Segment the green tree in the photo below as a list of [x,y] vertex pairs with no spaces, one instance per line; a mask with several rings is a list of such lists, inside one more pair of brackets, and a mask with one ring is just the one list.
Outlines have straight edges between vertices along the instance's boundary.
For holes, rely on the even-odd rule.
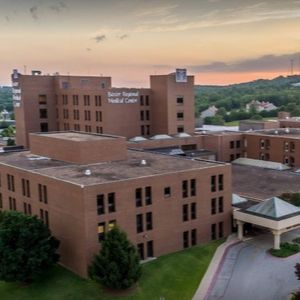
[[106,234],[99,254],[94,257],[94,259],[89,267],[89,276],[96,281],[108,288],[117,289],[127,289],[137,282],[141,275],[141,269],[137,252],[135,247],[128,239],[125,233],[116,227],[115,227]]
[[256,114],[252,116],[251,119],[252,120],[263,120],[263,117],[261,115],[257,114]]
[[35,216],[28,216],[18,212],[4,212],[1,217],[0,228],[0,280],[11,282],[29,283],[39,278],[44,270],[58,261],[59,255],[55,253],[59,245],[59,241],[52,237],[50,231],[44,223]]
[[8,127],[2,130],[1,135],[3,137],[15,137],[16,131],[15,132],[15,127],[13,126],[8,126]]

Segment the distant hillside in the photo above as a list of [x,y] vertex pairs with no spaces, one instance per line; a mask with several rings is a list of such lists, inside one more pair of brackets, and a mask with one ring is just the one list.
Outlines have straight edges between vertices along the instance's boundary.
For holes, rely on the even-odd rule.
[[225,86],[203,85],[195,85],[196,101],[196,108],[197,114],[211,105],[215,105],[220,108],[221,107],[225,108],[228,111],[244,108],[246,103],[250,102],[251,100],[268,101],[279,107],[285,107],[291,102],[290,110],[296,106],[300,109],[300,87],[294,84],[300,83],[300,75],[296,75],[292,76],[280,76],[271,80],[261,79],[249,82]]
[[12,93],[12,88],[10,87],[1,87],[0,85],[0,111],[4,109],[4,108],[9,111],[13,111]]

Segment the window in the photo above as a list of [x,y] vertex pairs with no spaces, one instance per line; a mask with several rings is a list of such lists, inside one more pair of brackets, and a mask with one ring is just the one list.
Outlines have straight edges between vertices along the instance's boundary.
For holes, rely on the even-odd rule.
[[22,192],[23,196],[30,197],[30,185],[29,180],[22,179]]
[[40,131],[43,132],[48,132],[48,123],[40,123]]
[[31,205],[24,202],[23,204],[24,210],[24,214],[31,215],[32,213],[31,209]]
[[235,159],[235,158],[234,154],[231,154],[230,157],[230,161],[236,160]]
[[142,190],[141,188],[137,188],[135,192],[135,195],[136,207],[141,207],[143,205],[142,202]]
[[144,104],[144,98],[142,94],[140,97],[140,105],[143,106]]
[[79,105],[79,96],[77,95],[73,95],[73,105],[75,106]]
[[105,214],[104,198],[104,195],[103,194],[99,194],[98,196],[97,194],[97,214],[100,215]]
[[190,232],[186,231],[184,232],[183,233],[183,248],[188,248],[189,246],[189,233]]
[[154,256],[153,245],[153,241],[147,241],[147,257],[152,257]]
[[144,111],[140,111],[140,120],[143,121],[144,121]]
[[184,98],[182,97],[177,97],[176,100],[177,105],[183,105],[184,103]]
[[68,103],[68,95],[62,95],[62,103],[63,105],[67,105]]
[[241,142],[242,141],[238,140],[236,142],[236,148],[240,148],[241,144]]
[[9,197],[9,209],[11,210],[15,210],[16,211],[17,210],[16,205],[16,199],[11,197]]
[[136,214],[136,227],[137,233],[139,233],[143,232],[143,216],[142,214],[138,214],[137,216]]
[[196,196],[196,179],[192,179],[190,182],[191,192],[191,196]]
[[110,222],[109,220],[108,227],[108,231],[112,230],[116,225],[116,220],[111,220]]
[[147,205],[151,205],[152,203],[152,190],[150,186],[149,186],[145,188],[145,204]]
[[184,119],[184,113],[182,112],[177,112],[177,120],[179,121]]
[[48,211],[41,209],[40,210],[40,218],[44,223],[48,228],[49,226],[49,216]]
[[148,106],[149,106],[149,95],[146,95],[145,98],[145,105]]
[[97,106],[97,107],[102,105],[101,96],[95,96],[95,106]]
[[295,152],[295,143],[294,142],[290,142],[290,152]]
[[96,122],[102,122],[102,112],[100,111],[96,111]]
[[260,139],[260,148],[263,149],[265,148],[265,140],[264,139]]
[[233,149],[234,147],[234,141],[230,141],[230,149]]
[[145,134],[145,128],[143,124],[141,127],[141,135],[144,136]]
[[7,180],[8,190],[13,192],[15,191],[14,176],[12,175],[7,174]]
[[144,254],[144,245],[143,243],[139,243],[138,245],[137,243],[138,255],[139,253],[140,260],[144,260],[145,259]]
[[181,133],[184,132],[184,126],[180,126],[182,125],[178,126],[177,127],[177,133]]
[[195,202],[193,203],[191,203],[191,219],[196,219],[197,217],[197,206]]
[[41,109],[39,110],[40,114],[40,119],[47,119],[48,117],[47,109]]
[[218,187],[219,191],[222,191],[224,187],[223,182],[223,178],[224,178],[223,174],[220,174],[218,177]]
[[189,218],[188,213],[188,204],[186,204],[182,206],[182,218],[183,222],[188,221]]
[[148,212],[147,214],[146,212],[146,230],[151,230],[153,229],[152,216],[152,212]]
[[164,190],[164,196],[165,198],[170,197],[171,197],[171,188],[169,187],[165,187]]
[[103,132],[103,128],[100,126],[96,126],[96,132],[100,134],[104,133]]
[[284,151],[287,152],[289,151],[289,142],[285,141],[284,144]]
[[40,202],[44,202],[46,205],[48,201],[47,190],[47,186],[40,184],[38,184],[38,188],[39,200]]
[[146,125],[146,135],[150,135],[150,125]]
[[69,113],[68,109],[63,109],[63,119],[69,119]]
[[223,213],[224,209],[224,204],[223,197],[219,197],[218,202],[218,207],[219,213]]
[[91,112],[87,110],[84,111],[85,121],[90,121],[91,119]]
[[148,109],[146,112],[146,120],[149,121],[150,119],[150,112]]
[[90,96],[88,95],[84,95],[84,106],[90,106]]
[[47,95],[40,95],[38,96],[39,102],[39,104],[42,105],[47,104]]
[[266,139],[266,149],[269,150],[270,148],[270,140],[268,139]]
[[103,222],[99,223],[98,224],[98,238],[99,242],[103,241],[104,240],[105,232],[105,223]]
[[92,130],[91,125],[85,125],[85,132],[91,132]]
[[182,181],[182,196],[183,198],[187,198],[188,196],[188,182],[189,181],[186,180]]
[[211,192],[215,192],[216,190],[216,176],[214,175],[212,176],[211,177]]
[[212,224],[211,227],[211,240],[215,240],[216,238],[216,224]]
[[290,156],[290,166],[293,167],[294,167],[295,162],[295,158],[292,156]]
[[223,222],[219,222],[219,238],[223,238],[224,234],[224,231],[223,233],[224,230],[223,229],[224,225],[223,227]]
[[108,212],[111,213],[115,212],[116,211],[115,202],[115,193],[109,193],[108,196]]
[[211,199],[211,213],[212,215],[216,214],[216,198],[212,198],[214,199]]
[[196,229],[192,229],[191,232],[191,245],[194,246],[197,244],[197,231]]

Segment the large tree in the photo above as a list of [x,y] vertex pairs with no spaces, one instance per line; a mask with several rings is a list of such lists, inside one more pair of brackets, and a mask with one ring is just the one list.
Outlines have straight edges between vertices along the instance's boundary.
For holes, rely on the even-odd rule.
[[13,281],[25,283],[29,283],[40,277],[43,271],[54,263],[58,261],[59,256],[55,253],[60,243],[53,236],[52,238],[50,231],[44,223],[35,216],[28,216],[18,212],[5,212],[1,214],[0,231],[0,280],[7,281]]
[[107,288],[118,289],[127,289],[137,282],[141,275],[141,269],[137,252],[135,247],[128,239],[125,233],[116,227],[115,227],[106,234],[99,254],[95,256],[93,261],[89,268],[89,276]]

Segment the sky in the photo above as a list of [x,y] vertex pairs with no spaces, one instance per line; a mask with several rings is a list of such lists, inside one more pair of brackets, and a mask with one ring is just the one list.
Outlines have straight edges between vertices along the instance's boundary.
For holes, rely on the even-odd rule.
[[12,69],[17,69],[22,73],[28,73],[32,70],[41,70],[47,74],[57,73],[75,75],[99,75],[112,76],[113,86],[149,87],[149,74],[166,74],[172,72],[177,68],[187,68],[189,74],[193,74],[197,84],[226,84],[243,82],[260,78],[271,78],[281,75],[290,75],[292,59],[294,74],[300,73],[300,0],[142,0],[0,0],[0,85],[10,84],[10,76]]

